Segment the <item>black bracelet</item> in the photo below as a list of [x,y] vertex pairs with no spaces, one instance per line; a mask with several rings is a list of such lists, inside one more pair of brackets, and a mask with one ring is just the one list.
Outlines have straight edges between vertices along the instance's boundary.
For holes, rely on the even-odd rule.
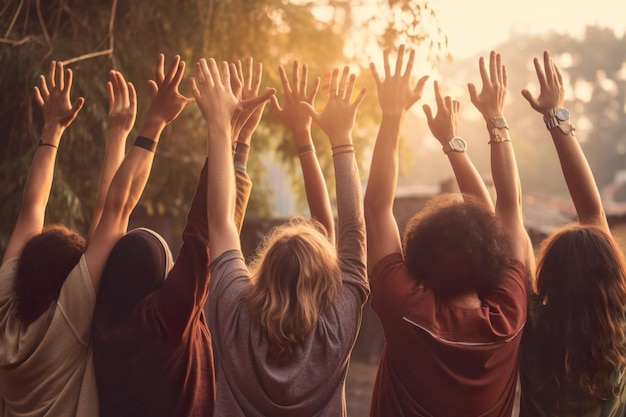
[[38,147],[45,146],[54,147],[52,148],[58,149],[58,146],[53,144],[43,142],[41,139],[38,144]]
[[151,152],[155,152],[157,146],[157,142],[146,137],[140,136],[138,136],[135,141],[133,145],[136,146],[140,147],[147,150]]

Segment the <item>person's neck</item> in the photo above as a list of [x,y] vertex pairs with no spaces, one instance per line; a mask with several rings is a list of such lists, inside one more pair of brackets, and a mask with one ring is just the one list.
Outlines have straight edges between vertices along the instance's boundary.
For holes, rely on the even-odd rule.
[[482,304],[480,299],[476,291],[470,291],[462,293],[449,297],[447,301],[451,304],[459,308],[467,308],[465,309],[474,308],[480,308]]

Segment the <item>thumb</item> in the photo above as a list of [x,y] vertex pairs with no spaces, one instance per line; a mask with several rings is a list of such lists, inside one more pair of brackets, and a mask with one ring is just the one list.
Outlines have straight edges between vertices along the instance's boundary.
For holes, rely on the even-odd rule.
[[527,89],[523,89],[521,93],[523,97],[527,100],[533,109],[540,112],[538,108],[538,104],[536,100],[532,94]]
[[433,120],[432,111],[430,107],[430,106],[425,104],[425,105],[422,106],[424,112],[427,119],[427,121],[429,125],[431,124]]
[[158,86],[155,81],[151,80],[149,80],[148,83],[150,90],[151,90],[152,98],[156,97],[157,94],[159,89]]
[[273,94],[270,98],[270,101],[272,109],[277,113],[280,113],[282,110],[279,105],[277,97],[274,95]]
[[276,88],[267,88],[263,93],[257,96],[244,100],[241,102],[244,107],[248,106],[255,107],[271,98],[276,92]]
[[319,118],[319,115],[312,105],[306,102],[302,101],[298,104],[300,108],[309,114],[313,120],[317,122]]
[[478,100],[476,88],[474,84],[472,83],[468,83],[468,89],[470,97],[471,102],[476,106],[476,104]]

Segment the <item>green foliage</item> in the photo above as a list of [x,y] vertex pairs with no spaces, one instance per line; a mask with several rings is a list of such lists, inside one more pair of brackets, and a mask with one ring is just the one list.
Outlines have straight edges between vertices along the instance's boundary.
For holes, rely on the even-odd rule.
[[[186,76],[193,75],[193,64],[201,57],[232,61],[250,56],[264,64],[263,86],[281,87],[277,68],[280,63],[289,66],[295,58],[309,65],[311,75],[322,75],[335,67],[354,61],[355,57],[344,57],[346,38],[346,20],[318,20],[313,9],[323,6],[334,7],[337,2],[349,13],[351,7],[358,7],[361,2],[261,0],[189,0],[182,2],[166,0],[123,1],[113,0],[21,0],[3,2],[0,11],[0,61],[3,65],[0,81],[3,93],[0,99],[0,186],[0,248],[4,247],[18,213],[22,190],[42,124],[41,112],[33,99],[33,86],[40,74],[47,74],[50,60],[64,60],[74,72],[73,100],[80,96],[86,97],[86,105],[62,138],[52,193],[47,212],[47,221],[60,222],[82,233],[86,232],[95,200],[96,187],[104,151],[108,108],[106,85],[109,69],[119,70],[137,87],[139,106],[136,126],[140,125],[151,100],[146,80],[153,78],[157,54],[164,52],[167,66],[175,54],[179,54],[188,65]],[[151,177],[140,204],[148,213],[173,215],[182,222],[206,153],[204,121],[195,106],[189,106],[163,134],[154,164]],[[263,180],[262,152],[275,151],[294,177],[300,177],[292,141],[267,108],[265,117],[253,140],[249,171],[255,183],[248,211],[251,216],[269,216],[272,212],[270,200],[272,185]],[[378,39],[390,46],[411,25],[411,32],[402,38],[417,43],[427,40],[428,35],[418,30],[422,13],[432,13],[425,2],[381,1],[380,5],[394,17],[403,12],[406,17],[400,26],[388,19]],[[314,135],[325,172],[330,173],[332,168],[326,141],[316,129]],[[369,104],[364,103],[365,124],[374,122],[375,89],[370,88]],[[367,142],[372,132],[362,129],[354,134],[357,146]],[[192,95],[186,80],[180,90],[187,96]],[[321,90],[319,104],[323,104],[325,92]]]

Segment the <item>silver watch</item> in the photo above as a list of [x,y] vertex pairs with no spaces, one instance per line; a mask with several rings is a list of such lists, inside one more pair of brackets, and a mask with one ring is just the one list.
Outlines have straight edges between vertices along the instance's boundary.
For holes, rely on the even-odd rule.
[[460,137],[456,136],[451,139],[448,143],[443,146],[443,150],[444,154],[448,154],[450,151],[461,152],[465,152],[467,149],[467,144],[465,140]]
[[565,134],[570,134],[574,130],[572,125],[569,122],[570,114],[568,110],[564,108],[560,107],[549,109],[546,113],[543,118],[545,123],[548,130],[550,130],[558,126],[561,131]]

